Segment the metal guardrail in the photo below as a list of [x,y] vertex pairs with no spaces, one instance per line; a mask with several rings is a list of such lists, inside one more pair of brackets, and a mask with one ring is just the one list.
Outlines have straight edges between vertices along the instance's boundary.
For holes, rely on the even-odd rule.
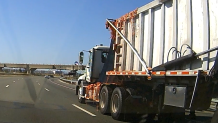
[[60,80],[68,83],[75,84],[77,81],[66,79],[63,78],[65,77],[61,77]]

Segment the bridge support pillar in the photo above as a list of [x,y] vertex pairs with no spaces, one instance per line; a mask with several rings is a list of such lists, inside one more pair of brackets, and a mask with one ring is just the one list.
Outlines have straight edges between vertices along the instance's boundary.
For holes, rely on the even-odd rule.
[[27,73],[28,74],[34,74],[34,72],[36,69],[37,68],[32,68],[28,70]]
[[29,65],[27,65],[26,68],[27,74],[34,74],[34,71],[37,69],[35,68],[29,68]]
[[30,71],[29,66],[27,63],[25,70],[26,69],[27,74],[29,74]]

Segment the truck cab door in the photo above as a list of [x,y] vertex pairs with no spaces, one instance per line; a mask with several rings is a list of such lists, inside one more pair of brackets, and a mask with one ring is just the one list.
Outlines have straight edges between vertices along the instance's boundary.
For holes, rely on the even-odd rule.
[[92,72],[91,67],[92,69],[92,65],[93,61],[92,63],[93,59],[93,51],[91,51],[89,55],[89,59],[88,63],[86,67],[86,80],[87,82],[91,82],[91,78]]
[[89,62],[88,64],[89,68],[87,68],[87,75],[86,80],[89,82],[96,82],[98,79],[103,67],[105,62],[106,62],[108,53],[108,49],[104,50],[94,49],[93,48],[91,54],[90,52]]

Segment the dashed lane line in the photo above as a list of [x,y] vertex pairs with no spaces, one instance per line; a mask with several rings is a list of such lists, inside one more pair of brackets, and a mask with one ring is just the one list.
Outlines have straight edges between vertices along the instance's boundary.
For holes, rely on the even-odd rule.
[[45,88],[46,91],[49,91],[49,89]]
[[50,82],[57,85],[68,89],[75,90],[75,89],[69,87],[56,83],[51,80],[50,81]]
[[96,115],[91,113],[91,112],[88,111],[74,104],[72,104],[73,106],[79,109],[92,116],[95,117]]
[[10,85],[6,85],[6,88],[10,87],[8,86]]

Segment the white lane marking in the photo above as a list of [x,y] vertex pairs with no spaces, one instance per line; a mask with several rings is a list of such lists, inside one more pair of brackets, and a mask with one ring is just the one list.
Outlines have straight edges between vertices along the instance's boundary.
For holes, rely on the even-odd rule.
[[92,116],[94,117],[97,116],[88,111],[74,104],[72,104],[73,106],[79,109]]
[[56,83],[50,80],[50,82],[52,82],[52,83],[60,86],[68,89],[74,90],[74,89],[60,84]]
[[40,85],[40,83],[37,84]]
[[13,82],[15,82],[14,80]]
[[49,91],[49,89],[45,88],[46,91]]
[[6,88],[10,87],[8,86],[10,85],[6,85]]

